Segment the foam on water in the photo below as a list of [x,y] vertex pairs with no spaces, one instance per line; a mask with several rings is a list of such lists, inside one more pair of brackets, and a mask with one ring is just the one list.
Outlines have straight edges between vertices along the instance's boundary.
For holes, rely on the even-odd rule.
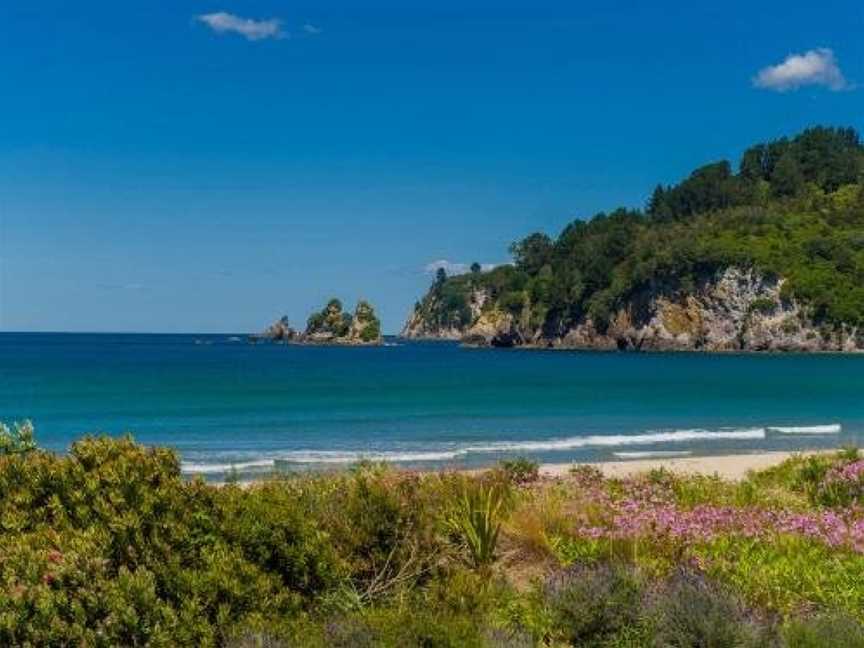
[[442,450],[440,451],[382,451],[378,452],[348,451],[302,451],[282,454],[275,461],[287,463],[340,464],[353,463],[362,460],[397,462],[404,462],[445,461],[454,459],[467,453],[465,450]]
[[772,426],[768,428],[771,432],[783,434],[800,434],[807,435],[830,434],[840,434],[842,431],[842,424],[826,424],[824,425],[800,426]]
[[[222,460],[214,463],[196,462],[184,462],[181,469],[186,473],[216,474],[232,470],[245,471],[255,471],[259,469],[275,469],[279,464],[320,465],[348,465],[362,460],[385,461],[395,463],[445,462],[471,455],[522,452],[547,452],[566,451],[580,448],[652,445],[698,441],[735,440],[757,440],[766,438],[766,427],[710,430],[704,429],[693,429],[658,431],[629,435],[593,435],[544,440],[493,442],[485,444],[456,446],[444,449],[375,451],[298,450],[275,453],[265,458],[232,463]],[[612,453],[623,458],[632,458],[656,456],[685,456],[692,451],[657,451]]]
[[581,437],[573,437],[543,441],[505,442],[490,443],[485,445],[469,446],[466,450],[470,452],[537,451],[549,451],[568,450],[587,447],[611,447],[631,445],[651,445],[663,443],[676,443],[701,440],[729,440],[764,439],[766,435],[766,428],[727,429],[716,430],[692,429],[650,432],[642,434],[628,435],[596,435]]
[[181,462],[181,472],[192,474],[218,474],[233,470],[242,471],[248,471],[256,469],[265,469],[274,467],[274,463],[272,459],[262,459],[260,460],[230,463]]

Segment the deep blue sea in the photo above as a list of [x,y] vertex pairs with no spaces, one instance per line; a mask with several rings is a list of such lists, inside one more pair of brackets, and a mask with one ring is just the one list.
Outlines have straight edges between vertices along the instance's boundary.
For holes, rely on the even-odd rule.
[[704,455],[772,449],[809,449],[861,442],[864,437],[864,356],[783,355],[636,354],[510,350],[468,350],[446,342],[413,343],[394,340],[379,348],[304,347],[246,343],[244,336],[212,335],[24,334],[0,333],[0,420],[32,419],[40,445],[62,452],[82,434],[133,434],[140,442],[174,447],[180,454],[184,472],[219,479],[233,466],[243,475],[349,464],[363,457],[388,460],[413,467],[488,465],[504,456],[523,455],[548,463],[634,458],[667,453]]

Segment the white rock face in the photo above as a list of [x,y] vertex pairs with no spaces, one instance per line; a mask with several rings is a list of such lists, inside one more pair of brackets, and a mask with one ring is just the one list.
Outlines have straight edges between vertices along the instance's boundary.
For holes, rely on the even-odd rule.
[[568,349],[686,351],[731,351],[864,352],[864,329],[845,327],[839,330],[820,327],[813,322],[807,308],[782,294],[784,279],[764,275],[756,270],[731,267],[705,278],[690,290],[660,284],[644,289],[613,315],[606,331],[600,331],[589,318],[569,326],[553,336],[528,328],[526,317],[516,317],[496,309],[482,309],[489,297],[484,291],[476,291],[471,298],[472,321],[470,325],[439,328],[431,325],[416,311],[402,332],[405,337],[434,337],[444,339],[462,339],[465,344],[483,346],[526,346]]
[[[482,309],[489,297],[485,290],[479,289],[473,291],[470,296],[469,305],[472,320],[468,322],[453,322],[444,324],[440,322],[428,319],[422,312],[414,310],[402,330],[399,336],[410,339],[418,339],[461,340],[470,326],[481,316]],[[429,312],[435,312],[438,308],[437,300],[433,297],[427,305]]]
[[824,330],[814,324],[806,310],[796,301],[782,297],[783,278],[768,277],[754,270],[748,270],[732,267],[718,273],[687,293],[665,290],[661,287],[648,290],[637,296],[623,309],[616,312],[605,334],[599,334],[589,320],[571,329],[559,340],[552,341],[554,346],[574,348],[607,348],[657,350],[756,351],[859,351],[864,349],[864,332],[849,328],[840,331]]

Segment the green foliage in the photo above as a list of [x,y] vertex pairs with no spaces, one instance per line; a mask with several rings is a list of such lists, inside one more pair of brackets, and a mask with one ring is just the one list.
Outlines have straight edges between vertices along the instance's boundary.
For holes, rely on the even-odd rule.
[[543,594],[544,602],[550,616],[555,638],[570,645],[583,645],[588,642],[598,644],[602,639],[613,636],[627,628],[638,624],[642,606],[643,584],[639,576],[634,570],[618,565],[599,564],[595,566],[578,566],[554,576],[545,584]]
[[381,336],[380,322],[377,319],[371,322],[370,322],[362,329],[360,337],[363,342],[372,342],[378,340]]
[[652,601],[655,645],[679,648],[689,648],[693,646],[726,647],[760,646],[765,645],[763,631],[748,619],[746,610],[741,602],[731,593],[697,572],[686,570],[679,570],[668,579]]
[[22,454],[32,451],[37,447],[35,442],[33,424],[28,420],[21,422],[13,422],[11,429],[7,424],[0,421],[0,455]]
[[343,473],[309,474],[242,486],[183,480],[174,452],[137,445],[129,438],[84,438],[62,457],[38,449],[0,454],[0,645],[311,647],[352,646],[491,646],[572,645],[595,646],[862,646],[864,559],[855,549],[798,534],[745,535],[723,531],[689,540],[610,537],[590,533],[610,520],[610,501],[646,501],[686,510],[701,507],[800,508],[809,513],[861,516],[858,506],[828,512],[819,496],[832,476],[861,460],[856,450],[796,458],[735,485],[714,477],[686,477],[659,470],[630,480],[605,480],[596,468],[580,467],[566,481],[535,481],[536,463],[514,459],[483,475],[401,473],[381,463],[364,462]]
[[517,486],[531,483],[539,480],[539,463],[524,457],[515,457],[517,458],[501,460],[498,464],[499,469],[502,470],[508,482]]
[[790,648],[824,648],[829,646],[833,648],[864,648],[864,626],[852,617],[845,614],[822,614],[814,618],[804,619],[797,618],[791,620],[783,629],[782,634],[784,645]]
[[[702,166],[675,187],[657,186],[644,213],[622,209],[570,223],[555,240],[542,233],[533,233],[510,247],[516,265],[455,277],[438,277],[418,312],[429,322],[464,328],[471,324],[471,311],[466,308],[473,290],[484,289],[490,298],[488,305],[520,316],[523,307],[531,309],[526,320],[534,330],[556,331],[589,318],[603,331],[618,309],[628,303],[637,303],[641,291],[659,286],[671,293],[692,290],[728,266],[755,268],[768,276],[784,277],[783,299],[795,298],[808,306],[808,315],[831,336],[842,326],[852,327],[864,324],[864,191],[860,190],[864,172],[864,148],[852,129],[812,128],[793,138],[757,145],[744,152],[737,175],[727,161]],[[769,312],[766,302],[755,304],[753,310]]]
[[717,539],[696,550],[696,555],[710,565],[709,572],[738,591],[753,604],[790,614],[804,605],[859,615],[864,605],[864,589],[861,585],[864,574],[864,562],[859,556],[830,550],[818,542],[789,536],[770,543],[757,540],[731,537]]
[[483,568],[492,564],[496,558],[496,549],[502,522],[502,508],[504,501],[503,494],[497,485],[466,485],[448,517],[448,522],[451,528],[458,536],[469,552],[471,562],[475,568]]
[[381,336],[381,324],[375,313],[374,309],[370,303],[360,299],[355,309],[354,320],[362,325],[359,335],[361,341],[368,343],[378,341]]
[[776,309],[776,302],[770,298],[762,297],[753,300],[750,304],[749,309],[752,313],[768,314],[772,312]]
[[352,322],[352,318],[351,314],[343,312],[342,302],[338,299],[332,298],[320,312],[314,313],[307,319],[306,335],[323,334],[329,334],[338,338],[347,336],[350,330]]
[[354,314],[343,312],[341,301],[334,298],[329,301],[323,310],[312,314],[308,319],[305,334],[309,336],[318,336],[334,338],[338,341],[351,337],[366,343],[378,341],[381,336],[381,324],[375,313],[373,306],[365,300],[358,301]]

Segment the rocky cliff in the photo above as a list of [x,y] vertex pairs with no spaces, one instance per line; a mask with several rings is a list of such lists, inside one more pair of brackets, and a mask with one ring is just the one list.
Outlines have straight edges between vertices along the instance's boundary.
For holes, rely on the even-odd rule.
[[656,283],[639,290],[613,312],[606,326],[598,326],[589,318],[542,327],[533,325],[529,304],[517,312],[501,308],[488,293],[473,293],[470,321],[444,321],[435,315],[435,303],[426,303],[423,309],[416,308],[402,333],[406,337],[432,337],[461,340],[465,345],[484,346],[616,350],[687,351],[757,351],[848,352],[864,350],[864,330],[850,327],[827,327],[814,322],[809,309],[784,293],[784,278],[773,277],[748,269],[730,267],[701,278],[694,286],[684,287],[670,283]]
[[380,323],[371,304],[365,301],[358,302],[353,315],[344,311],[340,300],[332,298],[321,311],[313,313],[308,319],[305,331],[301,333],[290,326],[287,317],[282,317],[259,335],[252,336],[253,341],[264,340],[276,342],[298,344],[341,345],[379,345],[383,342]]
[[488,291],[481,289],[471,289],[467,291],[468,298],[455,309],[449,307],[446,296],[433,289],[424,298],[422,302],[417,302],[399,336],[410,339],[420,339],[461,340],[468,328],[480,318],[489,297]]

